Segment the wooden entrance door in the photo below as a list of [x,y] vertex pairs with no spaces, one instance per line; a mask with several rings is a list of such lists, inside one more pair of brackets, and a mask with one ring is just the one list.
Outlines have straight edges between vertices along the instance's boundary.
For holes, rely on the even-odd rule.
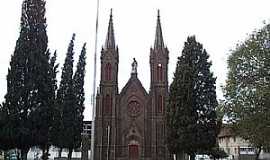
[[139,146],[136,144],[133,144],[129,145],[129,160],[139,160]]

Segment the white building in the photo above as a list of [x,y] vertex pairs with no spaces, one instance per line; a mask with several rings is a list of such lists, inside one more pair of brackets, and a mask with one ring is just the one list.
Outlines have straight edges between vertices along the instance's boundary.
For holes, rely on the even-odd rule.
[[[225,151],[229,156],[227,159],[232,160],[253,160],[255,157],[255,149],[250,143],[234,133],[232,129],[229,125],[224,125],[221,130],[220,134],[218,135],[218,139],[219,147]],[[260,157],[258,158],[266,160],[270,160],[270,154],[269,152],[261,151]]]

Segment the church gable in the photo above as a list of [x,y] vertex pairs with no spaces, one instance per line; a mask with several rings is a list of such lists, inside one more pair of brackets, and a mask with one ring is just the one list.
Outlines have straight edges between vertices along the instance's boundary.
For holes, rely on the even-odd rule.
[[148,99],[148,94],[142,85],[140,81],[135,74],[132,74],[131,77],[128,82],[122,90],[119,97],[119,103],[120,101],[119,107],[118,114],[121,118],[122,119],[130,120],[131,119],[136,119],[142,117],[146,111]]
[[144,143],[145,118],[147,110],[148,98],[148,94],[137,77],[137,73],[133,73],[132,72],[131,77],[125,86],[122,90],[119,97],[118,116],[120,119],[120,126],[119,130],[121,135],[121,145],[126,145],[126,146],[130,145],[132,141],[136,141],[141,147]]
[[133,74],[127,83],[121,91],[120,93],[120,97],[121,97],[127,94],[128,93],[132,93],[139,92],[145,96],[148,96],[148,94],[140,81],[137,77],[137,74],[136,76],[134,75]]

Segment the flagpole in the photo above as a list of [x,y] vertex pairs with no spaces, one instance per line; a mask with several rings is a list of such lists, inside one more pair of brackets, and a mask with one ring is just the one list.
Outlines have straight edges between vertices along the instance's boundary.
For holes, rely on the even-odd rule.
[[107,160],[109,160],[109,153],[110,139],[110,125],[108,125],[107,132],[107,137],[108,135],[107,140]]
[[92,121],[91,138],[91,160],[94,160],[94,148],[95,132],[95,125],[96,109],[96,80],[97,64],[97,51],[98,35],[98,28],[99,12],[99,0],[97,0],[97,5],[96,22],[96,27],[95,40],[95,44],[94,61],[94,71],[93,82],[93,86],[92,103],[93,108],[92,111]]

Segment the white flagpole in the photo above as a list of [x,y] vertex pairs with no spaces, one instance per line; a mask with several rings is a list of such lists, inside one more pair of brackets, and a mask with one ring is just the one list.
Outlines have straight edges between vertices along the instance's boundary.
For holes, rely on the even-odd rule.
[[94,149],[95,133],[95,125],[96,109],[96,77],[97,61],[97,51],[98,35],[98,28],[99,12],[99,0],[97,0],[97,7],[96,24],[96,30],[95,41],[95,45],[94,62],[94,73],[93,86],[92,103],[93,108],[92,111],[92,121],[91,138],[91,160],[94,160]]
[[108,138],[107,136],[107,160],[109,160],[109,152],[110,138],[110,125],[108,125],[107,134]]

